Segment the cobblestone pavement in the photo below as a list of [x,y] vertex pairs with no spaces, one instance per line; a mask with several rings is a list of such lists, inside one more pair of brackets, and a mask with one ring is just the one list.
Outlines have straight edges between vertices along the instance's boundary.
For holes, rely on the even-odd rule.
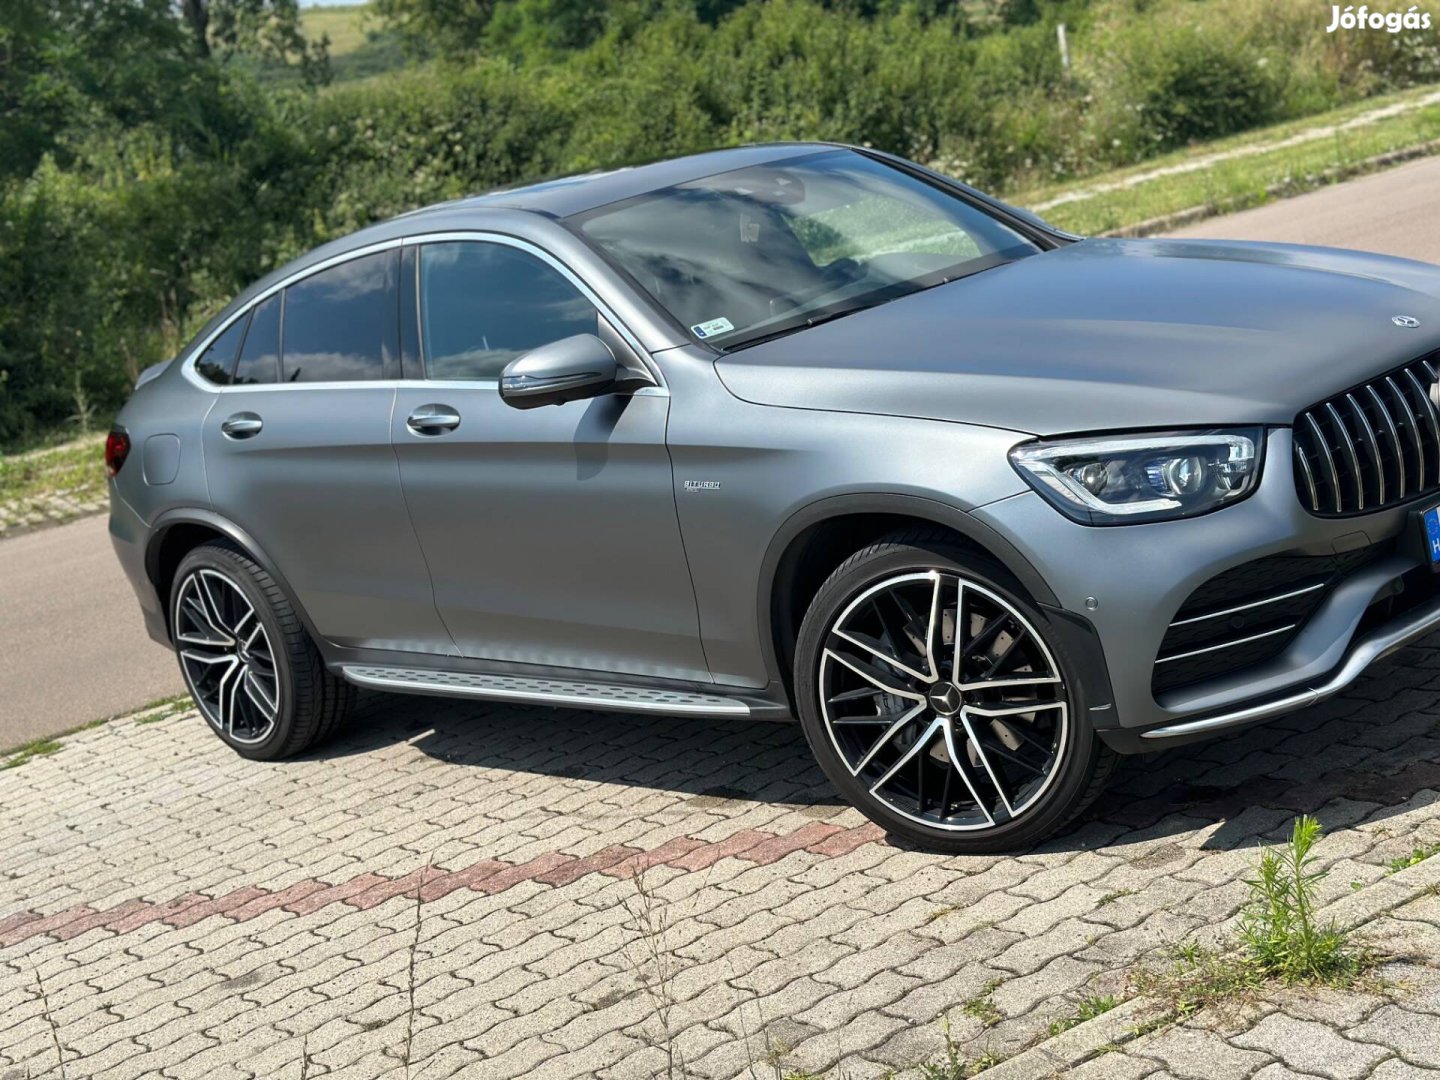
[[1319,1077],[1333,1080],[1419,1080],[1440,1075],[1440,894],[1428,893],[1364,928],[1367,943],[1395,958],[1373,974],[1373,988],[1361,991],[1282,990],[1262,1001],[1224,1009],[1211,1008],[1186,1021],[1134,1039],[1065,1073],[1067,1080],[1166,1080],[1170,1078],[1283,1080],[1294,1077]]
[[45,527],[62,524],[80,517],[101,513],[108,510],[108,496],[103,490],[98,494],[79,490],[58,492],[38,498],[0,502],[0,539]]
[[[896,848],[832,794],[794,726],[636,717],[369,696],[345,739],[303,761],[258,765],[233,756],[192,712],[124,719],[68,738],[59,752],[0,773],[0,1080],[65,1074],[71,1077],[542,1077],[778,1077],[783,1069],[861,1079],[943,1058],[1007,1057],[1041,1038],[1087,994],[1125,995],[1129,969],[1158,950],[1222,924],[1241,905],[1260,844],[1280,839],[1297,813],[1315,812],[1329,832],[1319,845],[1327,899],[1385,885],[1389,860],[1440,839],[1440,638],[1395,655],[1340,699],[1226,740],[1125,763],[1109,792],[1075,828],[1041,848],[1010,857],[949,858]],[[1314,1059],[1286,1058],[1308,1006],[1283,1004],[1220,1043],[1182,1027],[1133,1042],[1087,1075],[1226,1076],[1282,1077]],[[1435,1041],[1434,984],[1419,978],[1413,996],[1345,999],[1344,1068],[1388,1080],[1439,1062],[1413,1051]],[[1431,900],[1400,919],[1413,927],[1410,967],[1440,962]]]

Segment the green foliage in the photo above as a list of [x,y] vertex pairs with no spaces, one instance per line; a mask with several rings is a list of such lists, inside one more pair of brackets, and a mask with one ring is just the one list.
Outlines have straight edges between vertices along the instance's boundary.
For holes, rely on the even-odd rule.
[[1398,857],[1390,861],[1388,865],[1388,873],[1392,875],[1409,868],[1415,866],[1440,853],[1440,842],[1414,847],[1408,855]]
[[[1433,38],[1324,34],[1308,0],[1211,0],[970,0],[624,0],[602,5],[574,0],[377,0],[374,10],[390,50],[400,38],[441,58],[312,93],[301,88],[303,68],[319,66],[324,50],[305,38],[294,0],[7,0],[0,15],[0,446],[27,441],[85,414],[101,417],[118,406],[139,370],[173,353],[233,295],[256,277],[321,242],[412,207],[497,186],[760,140],[825,139],[870,145],[919,159],[983,187],[1012,190],[1144,160],[1163,148],[1325,108],[1386,88],[1440,76],[1440,52]],[[1054,34],[1057,20],[1069,24],[1073,70],[1062,70]]]
[[1079,1002],[1075,1011],[1072,1015],[1053,1021],[1048,1030],[1052,1037],[1112,1010],[1117,1003],[1113,995],[1089,995]]
[[1249,959],[1262,975],[1279,978],[1286,982],[1325,981],[1353,970],[1356,962],[1347,947],[1346,936],[1332,924],[1320,926],[1315,917],[1315,890],[1328,872],[1314,868],[1313,846],[1323,831],[1317,820],[1306,814],[1295,821],[1290,840],[1282,849],[1267,849],[1262,855],[1256,878],[1248,880],[1251,895],[1241,920],[1240,937]]

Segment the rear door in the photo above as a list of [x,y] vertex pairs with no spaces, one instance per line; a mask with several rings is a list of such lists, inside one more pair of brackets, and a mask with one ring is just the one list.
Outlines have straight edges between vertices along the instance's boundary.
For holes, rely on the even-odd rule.
[[253,309],[226,386],[205,421],[204,446],[212,501],[216,510],[240,525],[281,570],[320,634],[338,645],[453,654],[453,645],[435,609],[425,566],[406,510],[389,432],[398,376],[398,246],[346,259],[309,275],[268,296]]
[[669,398],[659,387],[520,412],[502,402],[497,381],[507,362],[531,349],[579,333],[601,330],[597,301],[570,272],[542,251],[522,242],[499,237],[438,240],[409,248],[425,379],[404,384],[397,398],[392,430],[407,499],[433,581],[437,605],[464,657],[710,682],[699,639],[695,600],[679,531],[665,437]]

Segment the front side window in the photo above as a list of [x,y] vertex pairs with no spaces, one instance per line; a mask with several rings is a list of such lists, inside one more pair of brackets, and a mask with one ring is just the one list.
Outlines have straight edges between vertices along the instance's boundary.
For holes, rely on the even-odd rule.
[[533,349],[570,336],[598,331],[598,311],[565,276],[536,256],[508,245],[490,242],[458,241],[429,244],[421,249],[419,264],[420,321],[426,376],[431,379],[470,380],[497,379],[509,361]]
[[195,371],[209,381],[218,385],[227,385],[231,383],[238,348],[247,324],[247,316],[242,316],[236,320],[211,342],[196,362]]
[[284,381],[297,383],[372,380],[385,379],[395,353],[396,304],[389,269],[394,252],[383,251],[344,262],[309,276],[285,289],[282,371]]
[[571,220],[583,236],[629,275],[695,337],[729,349],[879,303],[1039,252],[1038,246],[1007,225],[954,194],[903,171],[853,151],[833,150],[710,176],[581,214]]
[[282,296],[276,293],[261,303],[253,310],[235,370],[234,381],[236,385],[272,384],[279,380],[280,333]]

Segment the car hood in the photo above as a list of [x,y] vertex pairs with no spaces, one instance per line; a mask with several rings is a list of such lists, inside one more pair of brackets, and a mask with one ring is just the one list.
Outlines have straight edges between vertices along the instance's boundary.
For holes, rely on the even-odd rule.
[[[1440,267],[1377,255],[1286,245],[1200,241],[1095,239],[1031,257],[718,358],[716,367],[727,389],[743,400],[777,406],[909,416],[981,424],[1041,435],[1114,429],[1290,422],[1303,407],[1440,347]],[[1397,327],[1394,316],[1418,318],[1420,328]]]

